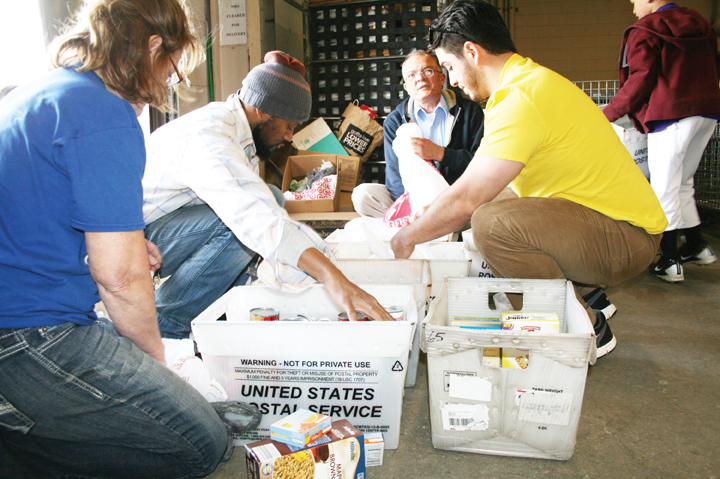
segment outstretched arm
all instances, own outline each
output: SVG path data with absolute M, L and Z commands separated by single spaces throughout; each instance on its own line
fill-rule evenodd
M 392 321 L 393 319 L 378 302 L 375 298 L 348 280 L 334 264 L 318 250 L 314 248 L 308 248 L 302 254 L 298 262 L 298 266 L 318 281 L 322 282 L 330 295 L 346 312 L 350 321 L 357 320 L 355 311 L 362 311 L 374 320 L 387 321 Z

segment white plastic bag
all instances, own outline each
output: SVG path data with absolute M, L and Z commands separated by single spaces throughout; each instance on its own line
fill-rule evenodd
M 398 128 L 393 143 L 393 149 L 398 158 L 399 171 L 406 191 L 409 195 L 413 213 L 433 202 L 449 185 L 442 175 L 430 164 L 415 154 L 412 148 L 410 138 L 422 138 L 422 134 L 418 125 L 414 123 L 405 123 Z
M 226 401 L 229 397 L 223 387 L 215 380 L 210 377 L 210 373 L 200 358 L 195 355 L 194 344 L 191 339 L 173 339 L 163 338 L 162 341 L 165 346 L 165 354 L 166 364 L 177 374 L 189 383 L 205 397 L 209 402 Z

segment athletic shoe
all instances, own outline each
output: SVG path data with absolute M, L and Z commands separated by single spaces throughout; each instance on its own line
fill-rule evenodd
M 617 341 L 610 329 L 610 328 L 603 313 L 599 310 L 595 310 L 596 320 L 594 327 L 595 335 L 596 333 L 597 357 L 598 359 L 608 354 L 616 348 Z
M 714 263 L 717 259 L 717 258 L 713 251 L 707 243 L 702 243 L 692 248 L 688 245 L 684 245 L 679 249 L 680 260 L 681 264 L 690 263 L 701 265 L 706 265 Z
M 610 301 L 605 292 L 601 288 L 597 288 L 582 297 L 588 307 L 594 310 L 600 310 L 608 320 L 617 312 L 617 307 L 612 303 Z
M 675 260 L 666 258 L 661 256 L 659 261 L 650 267 L 649 272 L 654 276 L 665 281 L 673 283 L 684 281 L 683 265 Z

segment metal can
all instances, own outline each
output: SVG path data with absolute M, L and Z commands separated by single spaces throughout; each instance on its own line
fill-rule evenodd
M 271 308 L 254 308 L 250 310 L 250 321 L 277 321 L 279 318 L 279 311 L 275 309 Z
M 389 305 L 387 306 L 383 306 L 387 313 L 391 316 L 392 316 L 395 321 L 402 321 L 404 318 L 404 309 L 401 307 L 393 305 Z
M 360 321 L 371 321 L 367 316 L 366 314 L 360 311 L 356 311 L 357 320 Z M 349 321 L 348 316 L 346 312 L 342 312 L 338 314 L 338 321 Z

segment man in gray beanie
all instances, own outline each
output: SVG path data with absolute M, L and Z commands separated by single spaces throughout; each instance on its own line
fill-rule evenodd
M 324 283 L 331 296 L 353 318 L 358 309 L 378 320 L 392 320 L 374 298 L 350 282 L 325 256 L 328 247 L 313 230 L 292 220 L 278 202 L 285 203 L 278 189 L 273 190 L 260 178 L 258 164 L 274 150 L 292 140 L 294 128 L 309 118 L 311 107 L 311 89 L 304 78 L 305 68 L 301 62 L 280 51 L 266 53 L 264 62 L 251 70 L 239 91 L 224 102 L 214 102 L 171 121 L 154 132 L 147 141 L 147 162 L 143 179 L 145 232 L 146 239 L 157 246 L 162 255 L 161 278 L 167 278 L 156 290 L 157 314 L 162 337 L 172 339 L 186 339 L 191 331 L 191 321 L 233 286 L 246 284 L 250 275 L 245 270 L 259 254 L 274 270 L 274 282 L 279 285 L 307 284 L 310 276 Z

